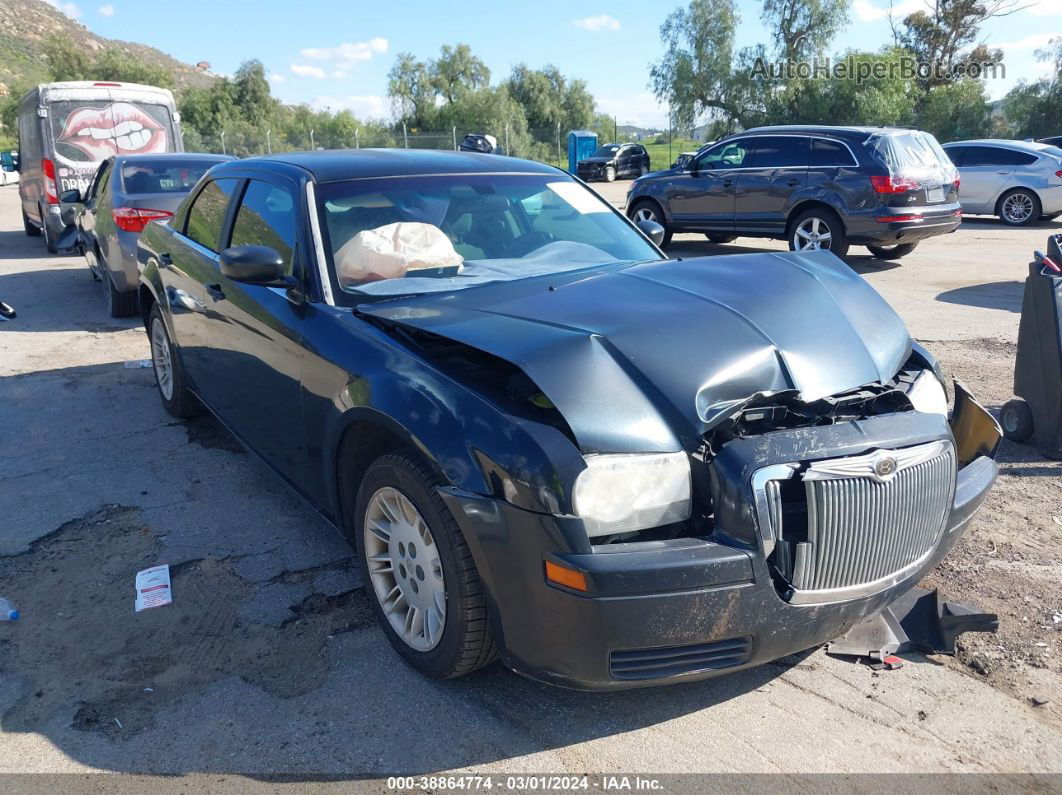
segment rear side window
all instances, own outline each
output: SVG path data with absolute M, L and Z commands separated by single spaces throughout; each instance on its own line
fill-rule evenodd
M 765 136 L 754 139 L 752 156 L 746 159 L 745 165 L 757 168 L 788 167 L 807 167 L 810 162 L 810 139 L 805 136 Z
M 812 165 L 820 167 L 853 167 L 858 165 L 848 148 L 840 142 L 817 138 L 812 140 L 812 148 L 813 154 Z
M 1036 161 L 1036 156 L 1026 153 L 998 147 L 982 146 L 968 147 L 962 163 L 964 167 L 981 167 L 1027 165 Z
M 220 250 L 221 237 L 229 201 L 238 183 L 237 179 L 220 179 L 208 182 L 195 198 L 188 212 L 185 233 L 193 241 L 215 252 Z
M 696 158 L 697 169 L 717 169 L 735 168 L 749 165 L 747 161 L 751 148 L 749 139 L 741 139 L 711 148 Z
M 945 150 L 945 152 L 954 165 L 958 167 L 964 165 L 964 160 L 967 149 L 967 147 L 950 147 Z
M 287 189 L 267 182 L 253 180 L 248 184 L 234 222 L 230 245 L 256 245 L 267 246 L 277 251 L 285 262 L 287 276 L 292 273 L 292 255 L 296 239 L 296 215 L 293 197 Z
M 122 184 L 125 192 L 132 195 L 158 193 L 185 193 L 192 189 L 199 180 L 214 163 L 209 161 L 167 160 L 163 162 L 138 161 L 125 163 L 122 168 Z

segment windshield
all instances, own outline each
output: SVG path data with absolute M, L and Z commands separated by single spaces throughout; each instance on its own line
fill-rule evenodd
M 619 149 L 619 145 L 607 145 L 601 147 L 595 151 L 592 157 L 611 157 L 617 153 Z
M 317 192 L 332 272 L 342 290 L 352 294 L 387 295 L 442 291 L 560 272 L 601 264 L 658 259 L 659 255 L 648 241 L 593 192 L 570 179 L 551 175 L 445 175 L 357 180 L 319 185 Z
M 153 162 L 140 160 L 124 163 L 122 170 L 122 181 L 124 192 L 132 195 L 158 193 L 186 193 L 192 188 L 209 168 L 221 161 L 168 159 L 163 162 Z

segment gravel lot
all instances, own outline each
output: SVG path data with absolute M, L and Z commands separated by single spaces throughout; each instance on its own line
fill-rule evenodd
M 0 624 L 0 772 L 110 771 L 161 774 L 364 776 L 455 770 L 486 772 L 1062 772 L 1062 634 L 1062 465 L 1042 460 L 1031 447 L 1004 444 L 1002 480 L 960 547 L 928 580 L 950 596 L 1000 613 L 999 636 L 965 635 L 959 659 L 908 655 L 904 669 L 881 674 L 813 652 L 720 679 L 677 687 L 606 695 L 573 693 L 528 682 L 497 665 L 455 682 L 429 682 L 405 667 L 374 625 L 346 543 L 209 417 L 182 424 L 162 412 L 149 370 L 131 366 L 149 354 L 142 328 L 106 317 L 101 292 L 78 257 L 48 257 L 41 242 L 22 235 L 15 187 L 0 189 L 0 297 L 19 310 L 18 320 L 0 324 L 0 517 L 0 595 L 11 597 L 25 614 L 16 624 Z M 968 220 L 954 236 L 928 241 L 901 263 L 878 263 L 854 248 L 851 264 L 892 302 L 917 336 L 994 409 L 1009 397 L 1024 265 L 1055 224 L 1017 232 L 987 220 Z M 174 606 L 133 614 L 134 572 L 160 562 L 172 565 Z M 782 248 L 775 242 L 712 246 L 697 236 L 679 236 L 671 254 L 684 257 Z M 600 188 L 611 201 L 622 203 L 626 182 Z

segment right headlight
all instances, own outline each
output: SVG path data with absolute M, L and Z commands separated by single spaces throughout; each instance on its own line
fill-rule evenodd
M 586 456 L 587 467 L 576 479 L 573 494 L 574 512 L 582 519 L 590 537 L 630 532 L 686 520 L 691 516 L 691 476 L 689 460 L 684 452 L 664 454 L 611 454 Z
M 925 369 L 917 378 L 907 394 L 909 399 L 916 411 L 927 413 L 938 413 L 947 416 L 948 412 L 948 404 L 946 392 L 942 383 L 931 369 Z

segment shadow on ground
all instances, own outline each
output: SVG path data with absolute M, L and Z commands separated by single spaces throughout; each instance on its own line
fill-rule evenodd
M 1006 281 L 966 286 L 943 292 L 936 296 L 936 300 L 943 302 L 998 310 L 1015 313 L 1021 313 L 1024 284 L 1020 281 Z

